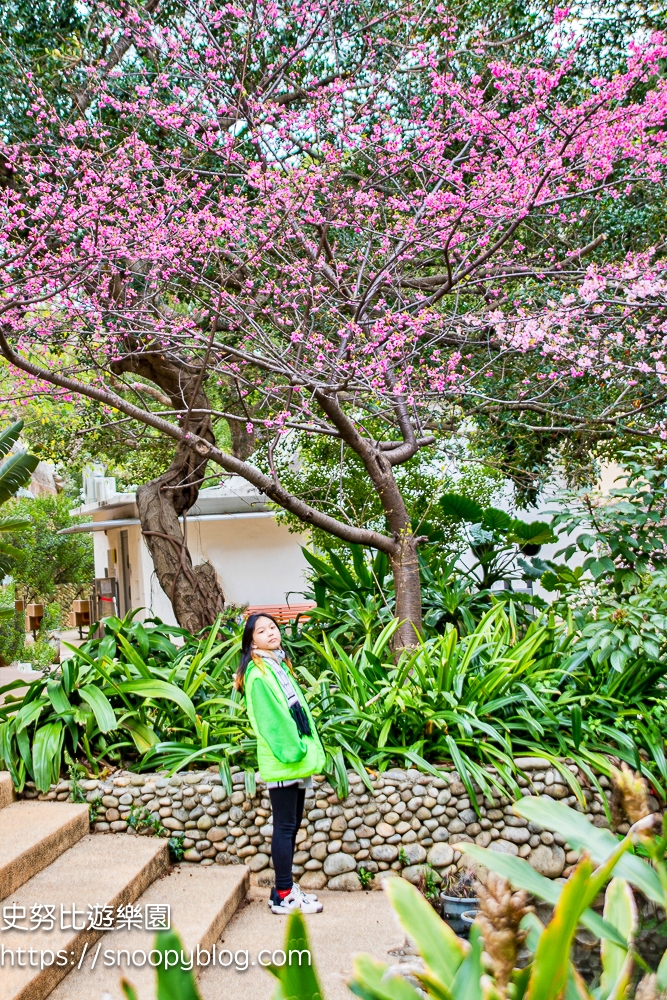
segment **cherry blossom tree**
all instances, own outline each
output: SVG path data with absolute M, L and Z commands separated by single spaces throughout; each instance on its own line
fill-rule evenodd
M 224 599 L 210 564 L 192 567 L 179 518 L 193 505 L 209 464 L 246 479 L 287 512 L 344 540 L 385 551 L 393 566 L 401 643 L 412 643 L 421 625 L 418 536 L 394 471 L 463 423 L 508 413 L 544 434 L 661 433 L 667 399 L 665 352 L 667 278 L 661 247 L 605 257 L 604 208 L 665 181 L 667 86 L 659 71 L 667 49 L 659 35 L 629 48 L 625 70 L 609 78 L 575 79 L 567 51 L 547 65 L 488 60 L 485 73 L 470 76 L 456 54 L 456 24 L 443 8 L 414 4 L 369 5 L 356 0 L 243 1 L 181 0 L 168 18 L 152 0 L 144 6 L 106 11 L 104 56 L 88 66 L 64 116 L 26 73 L 34 131 L 4 146 L 0 249 L 0 352 L 39 386 L 96 400 L 118 419 L 136 420 L 171 437 L 177 444 L 171 468 L 137 493 L 142 527 L 160 581 L 182 623 L 195 630 L 211 621 Z M 369 526 L 293 494 L 281 482 L 276 456 L 288 434 L 329 435 L 359 457 L 382 506 L 385 524 Z M 230 449 L 220 445 L 220 420 L 235 428 Z

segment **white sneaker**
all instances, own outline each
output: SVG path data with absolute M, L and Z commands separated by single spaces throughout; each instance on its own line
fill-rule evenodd
M 280 915 L 286 915 L 300 909 L 301 900 L 292 890 L 289 895 L 283 898 L 278 901 L 275 897 L 269 899 L 269 906 L 272 913 Z
M 284 915 L 300 910 L 299 911 L 307 914 L 320 912 L 324 909 L 322 903 L 315 901 L 307 901 L 301 892 L 300 888 L 296 884 L 292 889 L 289 894 L 278 903 L 274 901 L 270 901 L 270 907 L 273 914 Z
M 315 893 L 308 893 L 301 889 L 299 883 L 293 882 L 293 891 L 299 891 L 304 901 L 310 903 L 315 902 L 319 899 Z M 267 904 L 270 908 L 274 902 L 278 905 L 278 899 L 274 890 L 272 890 L 269 899 L 267 900 Z
M 319 899 L 315 893 L 306 892 L 300 887 L 299 883 L 294 883 L 294 888 L 299 890 L 304 900 L 308 902 L 315 902 Z
M 293 886 L 292 892 L 301 897 L 301 911 L 305 913 L 312 913 L 321 912 L 323 909 L 323 904 L 319 902 L 316 895 L 307 893 L 303 891 L 297 882 Z

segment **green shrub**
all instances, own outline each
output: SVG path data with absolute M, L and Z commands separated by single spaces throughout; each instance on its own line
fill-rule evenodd
M 15 610 L 13 600 L 13 587 L 10 593 L 11 603 L 0 606 L 0 665 L 7 665 L 22 658 L 22 653 L 25 643 L 25 612 Z
M 0 754 L 18 789 L 30 775 L 40 791 L 59 778 L 65 749 L 74 759 L 81 754 L 95 773 L 104 757 L 136 765 L 160 740 L 177 738 L 183 733 L 195 735 L 199 745 L 207 746 L 210 723 L 196 714 L 211 708 L 208 696 L 232 685 L 228 677 L 221 686 L 215 682 L 218 665 L 208 675 L 206 667 L 234 640 L 227 639 L 215 646 L 219 627 L 210 630 L 208 637 L 200 640 L 179 629 L 154 621 L 135 623 L 133 611 L 123 621 L 111 617 L 104 620 L 104 637 L 86 641 L 54 674 L 32 682 L 18 699 L 11 692 L 24 683 L 16 681 L 0 689 L 6 697 L 0 711 Z M 170 639 L 176 635 L 184 639 L 184 645 L 178 649 Z M 231 787 L 228 763 L 225 772 Z
M 610 831 L 593 827 L 582 815 L 554 801 L 527 797 L 515 804 L 518 814 L 540 826 L 560 833 L 575 847 L 586 852 L 565 885 L 548 879 L 536 872 L 526 860 L 464 843 L 460 848 L 488 870 L 486 885 L 479 886 L 481 909 L 470 932 L 470 944 L 460 940 L 410 884 L 399 878 L 388 880 L 385 888 L 403 929 L 410 936 L 425 964 L 423 971 L 412 971 L 422 990 L 418 993 L 407 981 L 367 955 L 356 957 L 350 989 L 364 1000 L 419 1000 L 420 996 L 451 1000 L 562 1000 L 614 1000 L 631 996 L 656 999 L 667 986 L 667 952 L 654 973 L 648 972 L 635 994 L 636 968 L 648 969 L 636 950 L 638 915 L 633 890 L 638 890 L 664 911 L 667 906 L 667 867 L 665 863 L 667 821 L 657 824 L 658 816 L 649 816 L 645 786 L 627 772 L 614 778 L 629 817 L 635 824 L 620 842 Z M 599 986 L 591 991 L 572 964 L 575 935 L 580 924 L 599 942 L 602 973 Z M 529 893 L 555 907 L 550 921 L 545 927 L 527 905 Z M 603 890 L 606 894 L 602 916 L 591 907 Z M 517 967 L 521 948 L 528 951 L 528 961 Z M 291 995 L 298 1000 L 306 995 L 295 991 Z

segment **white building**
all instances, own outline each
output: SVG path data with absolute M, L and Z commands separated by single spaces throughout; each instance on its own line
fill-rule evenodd
M 226 603 L 276 609 L 288 604 L 304 606 L 307 563 L 300 548 L 306 542 L 302 535 L 290 532 L 268 508 L 265 496 L 240 477 L 232 477 L 221 486 L 201 489 L 197 504 L 187 513 L 187 542 L 194 566 L 208 558 L 213 564 L 221 583 Z M 92 520 L 66 528 L 63 533 L 93 532 L 96 578 L 115 577 L 118 584 L 118 613 L 122 616 L 131 608 L 147 608 L 167 623 L 175 624 L 171 603 L 159 584 L 141 529 L 134 493 L 116 494 L 114 478 L 105 478 L 103 467 L 96 467 L 84 477 L 85 504 L 71 512 L 72 516 L 88 515 Z

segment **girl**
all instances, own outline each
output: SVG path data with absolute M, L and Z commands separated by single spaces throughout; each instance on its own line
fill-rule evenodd
M 293 674 L 291 665 L 281 647 L 281 634 L 278 624 L 269 614 L 253 614 L 248 617 L 243 634 L 240 662 L 236 677 L 236 688 L 244 691 L 249 719 L 257 740 L 258 765 L 261 778 L 267 783 L 273 812 L 272 856 L 275 873 L 275 885 L 269 903 L 272 913 L 285 914 L 298 909 L 306 913 L 319 913 L 323 908 L 315 895 L 302 892 L 298 884 L 293 882 L 292 869 L 296 838 L 303 817 L 305 789 L 312 786 L 312 775 L 323 769 L 325 754 L 306 701 Z

